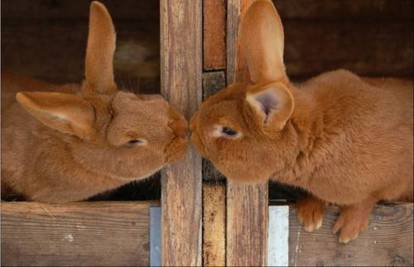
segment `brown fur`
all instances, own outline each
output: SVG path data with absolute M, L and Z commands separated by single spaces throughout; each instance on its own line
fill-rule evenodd
M 133 180 L 146 178 L 160 169 L 166 164 L 179 158 L 185 154 L 187 126 L 185 119 L 172 108 L 168 104 L 161 96 L 139 96 L 127 92 L 119 91 L 114 81 L 112 59 L 115 48 L 115 34 L 110 15 L 104 6 L 97 2 L 92 2 L 90 13 L 90 23 L 86 62 L 86 80 L 81 84 L 54 85 L 11 74 L 2 74 L 2 189 L 3 193 L 11 189 L 31 200 L 51 202 L 62 202 L 82 200 L 98 193 L 113 189 Z M 129 140 L 142 140 L 142 144 L 129 144 Z
M 413 200 L 413 82 L 394 79 L 383 79 L 361 78 L 345 69 L 324 73 L 301 84 L 292 84 L 286 75 L 283 60 L 283 29 L 277 12 L 270 1 L 255 1 L 241 20 L 239 62 L 246 62 L 247 70 L 239 70 L 236 83 L 207 99 L 192 119 L 192 140 L 203 156 L 211 160 L 220 171 L 230 179 L 242 182 L 258 182 L 270 179 L 303 188 L 315 196 L 299 204 L 299 216 L 307 229 L 312 230 L 320 226 L 325 202 L 338 204 L 343 208 L 333 232 L 340 231 L 340 241 L 347 242 L 352 239 L 367 225 L 369 212 L 378 200 Z M 238 132 L 238 137 L 231 137 L 219 131 L 223 127 L 230 127 Z

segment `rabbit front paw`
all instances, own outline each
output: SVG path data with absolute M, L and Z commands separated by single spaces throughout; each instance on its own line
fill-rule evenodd
M 341 210 L 341 212 L 333 227 L 333 233 L 335 234 L 339 232 L 339 237 L 338 241 L 345 244 L 352 240 L 356 239 L 362 231 L 364 231 L 368 226 L 369 219 L 369 215 L 372 209 L 376 202 L 369 201 L 361 204 L 344 207 Z
M 325 204 L 323 201 L 312 196 L 310 196 L 298 201 L 296 204 L 297 216 L 300 223 L 304 226 L 304 231 L 311 232 L 318 229 L 322 226 L 324 211 L 325 213 Z

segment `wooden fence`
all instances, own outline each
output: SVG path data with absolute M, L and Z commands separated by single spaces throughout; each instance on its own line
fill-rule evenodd
M 192 148 L 185 160 L 162 171 L 162 194 L 160 202 L 85 202 L 60 205 L 20 202 L 1 202 L 2 249 L 2 265 L 43 266 L 75 265 L 114 266 L 148 265 L 152 262 L 172 266 L 206 265 L 252 266 L 272 264 L 277 260 L 287 259 L 289 265 L 413 265 L 413 204 L 379 205 L 372 214 L 370 228 L 356 240 L 347 245 L 338 244 L 330 229 L 338 213 L 334 208 L 329 211 L 321 229 L 313 233 L 304 232 L 297 221 L 292 206 L 283 205 L 290 212 L 283 215 L 269 211 L 268 185 L 239 185 L 224 181 L 212 165 L 203 161 Z M 127 1 L 104 1 L 110 10 L 118 10 L 119 45 L 131 56 L 140 51 L 134 41 L 142 36 L 150 36 L 142 43 L 147 57 L 133 65 L 122 55 L 115 60 L 115 68 L 141 82 L 150 79 L 151 92 L 157 92 L 157 79 L 161 76 L 161 93 L 189 119 L 202 100 L 233 81 L 236 64 L 235 47 L 239 17 L 254 0 L 183 0 Z M 288 74 L 295 79 L 302 79 L 326 70 L 340 67 L 350 69 L 362 75 L 389 75 L 405 77 L 413 75 L 413 2 L 409 0 L 378 0 L 356 1 L 326 0 L 280 0 L 275 2 L 285 26 L 286 36 L 286 61 Z M 21 70 L 28 74 L 57 81 L 80 80 L 82 67 L 82 53 L 86 38 L 87 6 L 84 1 L 28 1 L 19 0 L 2 7 L 2 65 Z M 67 63 L 62 69 L 56 69 L 52 63 L 56 58 Z M 289 222 L 282 236 L 274 229 Z M 152 216 L 152 208 L 161 205 L 161 214 Z M 145 21 L 152 21 L 151 31 L 145 34 Z M 58 36 L 53 46 L 48 45 L 49 35 Z M 140 22 L 133 20 L 136 10 L 142 18 Z M 40 27 L 48 30 L 41 34 L 35 30 Z M 160 65 L 160 74 L 145 70 L 157 70 Z M 152 11 L 159 8 L 159 17 Z

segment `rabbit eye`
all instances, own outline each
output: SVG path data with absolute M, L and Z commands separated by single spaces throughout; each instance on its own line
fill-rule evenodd
M 232 137 L 236 136 L 237 135 L 237 131 L 229 127 L 223 127 L 222 129 L 222 133 L 227 136 Z
M 132 147 L 135 146 L 142 145 L 146 144 L 146 140 L 140 139 L 132 139 L 128 141 L 127 144 L 127 145 Z

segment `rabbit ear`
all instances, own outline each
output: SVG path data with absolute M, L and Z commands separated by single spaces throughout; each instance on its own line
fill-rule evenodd
M 19 92 L 16 96 L 17 101 L 21 104 L 23 108 L 29 112 L 34 117 L 47 126 L 63 133 L 75 135 L 83 139 L 88 139 L 92 137 L 95 132 L 93 126 L 95 116 L 93 107 L 87 102 L 80 97 L 75 95 L 61 93 L 47 92 Z
M 241 81 L 248 79 L 251 82 L 255 83 L 275 81 L 287 78 L 285 72 L 285 68 L 283 60 L 284 40 L 284 34 L 281 20 L 274 6 L 270 1 L 258 0 L 251 5 L 244 16 L 241 20 L 239 35 L 238 59 L 240 68 L 236 75 L 236 80 Z M 247 69 L 243 68 L 247 64 Z
M 294 107 L 294 99 L 289 90 L 281 83 L 271 83 L 266 85 L 256 86 L 250 89 L 246 94 L 246 99 L 248 106 L 252 107 L 254 120 L 265 133 L 274 133 L 283 129 L 287 121 L 293 113 Z
M 90 10 L 90 14 L 89 29 L 85 65 L 85 71 L 86 81 L 88 86 L 86 87 L 98 93 L 109 94 L 117 90 L 114 80 L 113 65 L 113 57 L 115 49 L 116 35 L 111 17 L 104 5 L 96 1 L 91 3 Z

